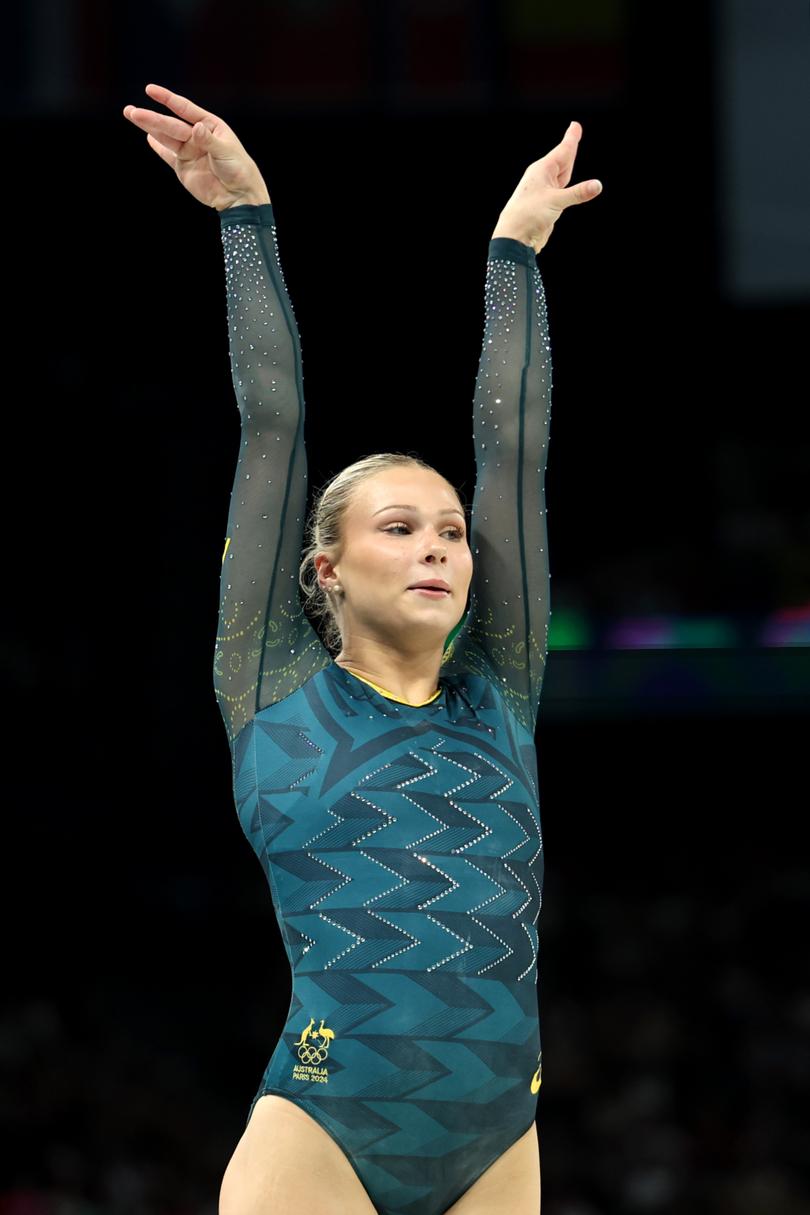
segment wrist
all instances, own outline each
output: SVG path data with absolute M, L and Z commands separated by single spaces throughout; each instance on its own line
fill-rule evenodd
M 248 205 L 255 206 L 270 204 L 271 200 L 269 195 L 266 191 L 262 193 L 254 193 L 243 195 L 238 198 L 226 207 L 217 209 L 223 212 L 238 206 Z
M 494 239 L 502 237 L 515 240 L 523 244 L 532 248 L 535 253 L 539 252 L 539 248 L 529 236 L 526 232 L 508 223 L 501 223 L 499 222 L 493 231 L 490 239 Z
M 548 241 L 553 225 L 547 226 L 539 222 L 535 222 L 524 215 L 516 214 L 509 214 L 508 208 L 500 214 L 491 238 L 504 237 L 516 240 L 525 245 L 531 247 L 536 256 Z

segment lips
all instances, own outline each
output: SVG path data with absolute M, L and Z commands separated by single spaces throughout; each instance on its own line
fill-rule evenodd
M 450 589 L 447 583 L 442 580 L 427 580 L 413 585 L 407 589 L 422 589 L 438 591 L 443 591 L 449 594 Z

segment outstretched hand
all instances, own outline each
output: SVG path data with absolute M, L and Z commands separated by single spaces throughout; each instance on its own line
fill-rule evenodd
M 172 117 L 153 110 L 128 105 L 123 108 L 123 115 L 136 126 L 147 132 L 147 143 L 175 172 L 182 184 L 195 198 L 218 211 L 243 203 L 255 204 L 270 203 L 270 196 L 259 169 L 229 126 L 218 116 L 160 85 L 148 84 L 145 89 L 150 98 L 171 110 L 180 117 Z
M 574 120 L 569 126 L 562 140 L 543 157 L 529 165 L 513 194 L 502 211 L 492 237 L 509 236 L 532 245 L 536 254 L 547 243 L 555 222 L 567 207 L 591 200 L 601 192 L 602 184 L 597 178 L 569 186 L 582 129 L 581 124 Z

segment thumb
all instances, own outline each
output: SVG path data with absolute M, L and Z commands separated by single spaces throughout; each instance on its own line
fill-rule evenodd
M 598 179 L 592 179 L 578 184 L 565 191 L 568 196 L 568 202 L 575 204 L 587 201 L 597 196 L 602 190 L 602 182 Z

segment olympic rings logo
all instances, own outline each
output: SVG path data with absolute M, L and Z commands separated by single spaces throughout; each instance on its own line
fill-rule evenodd
M 298 1047 L 297 1054 L 302 1063 L 309 1064 L 322 1064 L 328 1055 L 328 1047 L 324 1048 L 319 1048 L 305 1043 Z

